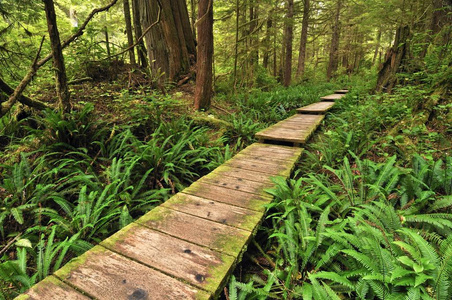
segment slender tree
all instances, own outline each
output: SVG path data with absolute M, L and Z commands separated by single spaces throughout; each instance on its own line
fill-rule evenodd
M 284 64 L 283 85 L 287 87 L 291 84 L 292 71 L 293 37 L 293 30 L 294 4 L 294 0 L 287 0 L 286 4 L 287 8 L 286 20 L 285 25 L 284 44 L 285 54 L 284 52 L 285 57 Z
M 200 0 L 198 7 L 198 19 L 197 23 L 198 43 L 197 80 L 196 78 L 195 99 L 194 106 L 197 110 L 209 108 L 213 91 L 212 88 L 212 78 L 213 46 L 213 0 Z
M 147 57 L 147 53 L 145 45 L 143 40 L 139 41 L 139 43 L 138 40 L 142 35 L 141 19 L 140 14 L 140 6 L 139 1 L 141 0 L 132 0 L 132 7 L 133 21 L 135 36 L 135 42 L 138 42 L 138 43 L 137 47 L 138 60 L 141 67 L 145 68 L 148 66 Z
M 336 8 L 333 26 L 332 32 L 332 36 L 330 46 L 329 61 L 327 71 L 327 79 L 330 80 L 335 72 L 336 72 L 338 67 L 339 53 L 340 30 L 340 13 L 342 5 L 342 0 L 337 0 L 336 4 Z
M 302 27 L 300 41 L 299 53 L 298 62 L 297 73 L 297 77 L 300 78 L 304 75 L 305 70 L 306 50 L 307 41 L 308 35 L 308 31 L 310 12 L 310 0 L 304 0 L 303 3 L 303 12 Z
M 62 46 L 60 41 L 59 32 L 57 26 L 56 16 L 55 11 L 53 0 L 43 0 L 45 6 L 45 10 L 47 21 L 49 35 L 51 43 L 52 54 L 53 58 L 53 65 L 55 72 L 56 89 L 58 98 L 60 111 L 63 113 L 69 113 L 71 109 L 70 97 L 70 93 L 68 88 L 67 79 L 64 61 L 64 57 L 62 51 Z
M 124 0 L 123 3 L 124 15 L 126 28 L 126 32 L 128 43 L 128 47 L 131 47 L 134 43 L 133 36 L 132 23 L 130 9 L 130 5 L 129 0 Z M 136 64 L 134 49 L 132 47 L 129 51 L 129 56 L 131 65 L 132 64 Z

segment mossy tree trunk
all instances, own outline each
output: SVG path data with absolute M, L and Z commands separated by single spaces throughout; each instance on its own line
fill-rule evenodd
M 409 26 L 401 26 L 397 29 L 394 44 L 389 50 L 386 56 L 385 62 L 383 64 L 378 74 L 377 84 L 376 89 L 377 92 L 386 92 L 390 93 L 395 85 L 397 84 L 397 74 L 403 66 L 403 63 L 406 57 L 408 57 L 409 47 L 410 30 Z

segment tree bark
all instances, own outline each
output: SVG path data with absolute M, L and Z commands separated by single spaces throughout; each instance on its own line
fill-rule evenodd
M 337 3 L 334 23 L 332 33 L 332 37 L 331 41 L 329 58 L 329 62 L 327 70 L 327 79 L 328 81 L 332 78 L 338 67 L 339 51 L 340 29 L 340 12 L 342 4 L 342 0 L 337 0 Z
M 408 56 L 409 48 L 408 42 L 410 35 L 410 28 L 407 26 L 402 26 L 397 29 L 394 44 L 389 50 L 386 56 L 386 59 L 383 65 L 378 74 L 377 84 L 376 89 L 377 92 L 386 92 L 390 93 L 392 89 L 397 83 L 397 79 L 396 75 L 400 70 L 406 57 Z
M 133 20 L 135 36 L 135 41 L 136 43 L 141 36 L 142 36 L 142 31 L 141 22 L 140 11 L 139 0 L 132 0 L 132 6 Z M 141 67 L 145 68 L 149 67 L 148 66 L 146 51 L 147 53 L 146 48 L 143 41 L 140 41 L 137 46 L 137 48 L 138 60 Z
M 298 60 L 297 77 L 299 78 L 303 77 L 305 71 L 306 49 L 308 33 L 309 20 L 310 14 L 310 0 L 304 0 L 303 3 L 303 14 L 302 27 L 300 40 L 299 55 Z
M 285 42 L 285 62 L 284 66 L 283 85 L 287 87 L 291 84 L 292 70 L 292 63 L 293 41 L 293 28 L 294 6 L 294 0 L 287 0 L 287 10 L 285 26 L 285 32 L 284 36 Z
M 146 40 L 148 51 L 148 55 L 151 62 L 151 68 L 154 75 L 162 79 L 172 81 L 177 81 L 179 77 L 190 72 L 190 68 L 196 60 L 195 45 L 185 1 L 177 0 L 168 0 L 164 1 L 160 0 L 140 0 L 141 15 L 144 28 L 146 28 L 156 20 L 160 9 L 162 13 L 162 18 L 160 24 L 151 29 L 146 36 Z
M 263 67 L 267 69 L 268 69 L 269 65 L 269 60 L 271 45 L 271 32 L 273 25 L 273 19 L 272 15 L 274 10 L 270 10 L 267 21 L 266 27 L 266 33 L 264 41 L 264 45 L 265 49 L 263 55 Z
M 197 23 L 198 43 L 197 79 L 196 81 L 195 96 L 195 100 L 194 105 L 196 110 L 207 109 L 210 107 L 213 90 L 212 89 L 212 74 L 213 48 L 213 0 L 200 0 L 198 6 L 198 19 Z
M 128 47 L 130 47 L 134 44 L 133 35 L 132 25 L 130 9 L 130 5 L 129 0 L 125 0 L 123 1 L 124 15 L 126 28 L 126 32 L 128 43 Z M 134 50 L 132 47 L 129 51 L 129 55 L 130 63 L 134 65 L 136 62 Z
M 59 32 L 57 26 L 56 16 L 55 11 L 53 0 L 43 0 L 45 7 L 46 16 L 48 28 L 49 35 L 51 43 L 52 54 L 53 58 L 53 65 L 55 72 L 56 89 L 59 103 L 59 108 L 62 113 L 69 113 L 71 109 L 70 94 L 67 83 L 67 79 L 64 61 L 64 57 L 62 51 L 62 46 L 60 41 Z
M 235 7 L 236 18 L 235 27 L 235 40 L 234 59 L 234 68 L 233 70 L 234 88 L 236 88 L 237 82 L 237 76 L 238 56 L 238 52 L 239 36 L 239 32 L 240 26 L 239 28 L 240 22 L 240 1 L 236 0 Z

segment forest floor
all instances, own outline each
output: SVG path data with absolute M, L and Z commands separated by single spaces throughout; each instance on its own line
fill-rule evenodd
M 421 86 L 400 87 L 393 95 L 371 95 L 373 78 L 345 78 L 336 82 L 307 82 L 287 88 L 277 86 L 251 89 L 239 94 L 217 94 L 210 111 L 198 113 L 192 109 L 194 86 L 190 83 L 158 93 L 142 78 L 130 83 L 128 75 L 119 75 L 115 80 L 101 79 L 70 86 L 75 111 L 66 119 L 51 111 L 18 120 L 14 114 L 0 120 L 0 147 L 4 154 L 0 159 L 0 197 L 5 199 L 0 212 L 0 278 L 0 295 L 10 298 L 49 274 L 71 258 L 77 256 L 213 169 L 254 141 L 254 133 L 293 114 L 296 108 L 315 102 L 335 89 L 349 87 L 352 93 L 337 104 L 306 149 L 294 175 L 287 183 L 278 182 L 276 190 L 268 191 L 277 198 L 255 239 L 228 285 L 225 299 L 234 299 L 238 295 L 245 297 L 285 298 L 300 295 L 303 288 L 311 285 L 323 293 L 311 274 L 313 266 L 323 259 L 320 255 L 338 246 L 328 238 L 316 245 L 311 257 L 303 257 L 307 250 L 296 248 L 304 244 L 300 239 L 295 246 L 290 241 L 301 237 L 280 238 L 293 230 L 291 223 L 301 219 L 310 220 L 306 242 L 318 239 L 315 234 L 326 228 L 333 230 L 340 221 L 359 217 L 343 207 L 350 197 L 358 197 L 356 209 L 366 202 L 364 191 L 374 200 L 377 189 L 382 197 L 393 204 L 398 216 L 412 220 L 418 204 L 412 201 L 418 196 L 423 202 L 418 205 L 428 212 L 428 205 L 439 199 L 447 204 L 431 214 L 438 213 L 424 229 L 441 240 L 445 230 L 450 231 L 446 221 L 435 222 L 434 218 L 450 218 L 448 196 L 452 182 L 447 166 L 452 164 L 450 154 L 452 137 L 450 97 L 434 96 L 435 104 L 427 107 L 432 92 Z M 55 101 L 55 94 L 48 88 L 35 93 L 32 97 L 49 102 Z M 393 184 L 387 185 L 374 177 L 385 170 L 394 170 Z M 334 261 L 316 272 L 334 272 L 343 277 L 334 264 L 345 263 Z M 312 201 L 318 208 L 309 213 L 303 210 L 298 201 Z M 350 288 L 347 281 L 328 275 L 324 282 L 329 283 L 339 280 Z M 45 258 L 40 251 L 50 244 L 54 252 Z M 392 263 L 397 264 L 400 250 L 393 249 Z M 434 181 L 430 181 L 422 172 L 435 172 Z M 86 205 L 90 205 L 95 214 L 83 215 Z M 440 250 L 437 240 L 428 240 L 430 246 Z M 346 231 L 363 234 L 353 226 Z M 442 225 L 445 229 L 436 232 L 433 227 Z M 320 220 L 338 220 L 324 225 Z M 318 211 L 328 211 L 330 215 L 318 215 Z M 424 166 L 422 171 L 418 173 L 418 165 Z M 323 199 L 319 204 L 312 199 Z M 366 178 L 366 185 L 359 185 Z M 347 265 L 357 264 L 350 260 Z

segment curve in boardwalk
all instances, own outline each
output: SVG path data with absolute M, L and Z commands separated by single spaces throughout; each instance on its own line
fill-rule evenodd
M 273 186 L 272 177 L 276 176 L 289 177 L 303 150 L 300 148 L 260 143 L 254 143 L 219 167 L 167 201 L 74 260 L 15 299 L 19 299 L 210 299 L 218 296 L 235 266 L 239 262 L 249 242 L 254 235 L 264 215 L 264 206 L 273 200 L 264 190 Z M 335 102 L 321 102 L 299 109 L 297 114 L 258 133 L 256 137 L 263 141 L 282 142 L 289 142 L 296 146 L 303 144 L 319 125 L 324 116 L 303 113 L 314 113 L 323 114 L 333 106 Z

